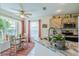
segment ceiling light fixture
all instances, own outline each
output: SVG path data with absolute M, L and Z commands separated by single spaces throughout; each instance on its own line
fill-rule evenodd
M 44 7 L 43 6 L 43 10 L 46 10 L 48 8 Z
M 58 9 L 60 10 L 56 10 L 57 13 L 59 13 L 63 10 Z
M 26 17 L 24 15 L 20 15 L 21 19 L 22 18 Z

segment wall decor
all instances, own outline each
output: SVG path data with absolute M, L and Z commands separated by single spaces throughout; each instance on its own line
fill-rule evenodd
M 42 27 L 43 28 L 47 28 L 47 24 L 43 24 Z

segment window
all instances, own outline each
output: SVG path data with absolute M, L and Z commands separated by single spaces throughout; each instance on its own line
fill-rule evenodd
M 6 35 L 10 36 L 11 35 L 15 35 L 16 34 L 17 26 L 16 27 L 17 20 L 12 19 L 7 17 L 1 16 L 0 17 L 0 42 L 4 41 L 6 39 Z M 1 23 L 1 21 L 2 21 L 2 22 Z

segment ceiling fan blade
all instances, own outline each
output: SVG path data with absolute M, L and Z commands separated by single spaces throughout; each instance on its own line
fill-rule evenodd
M 25 13 L 25 15 L 33 15 L 30 13 Z
M 29 18 L 31 17 L 28 16 L 24 16 Z

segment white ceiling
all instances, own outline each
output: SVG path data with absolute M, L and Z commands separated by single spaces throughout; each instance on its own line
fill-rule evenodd
M 32 13 L 32 17 L 37 17 L 38 16 L 39 17 L 44 16 L 48 16 L 60 14 L 73 13 L 79 13 L 79 4 L 77 3 L 69 3 L 71 4 L 65 3 L 48 3 L 50 4 L 46 3 L 42 4 L 44 3 L 40 4 L 42 3 L 24 3 L 23 6 L 26 12 L 31 12 Z M 18 12 L 15 10 L 20 10 L 20 8 L 19 3 L 5 3 L 7 4 L 3 3 L 1 5 L 0 3 L 0 7 L 6 10 L 15 14 L 16 13 Z M 47 9 L 45 11 L 41 8 L 46 7 Z M 57 12 L 57 10 L 61 10 L 61 12 Z

